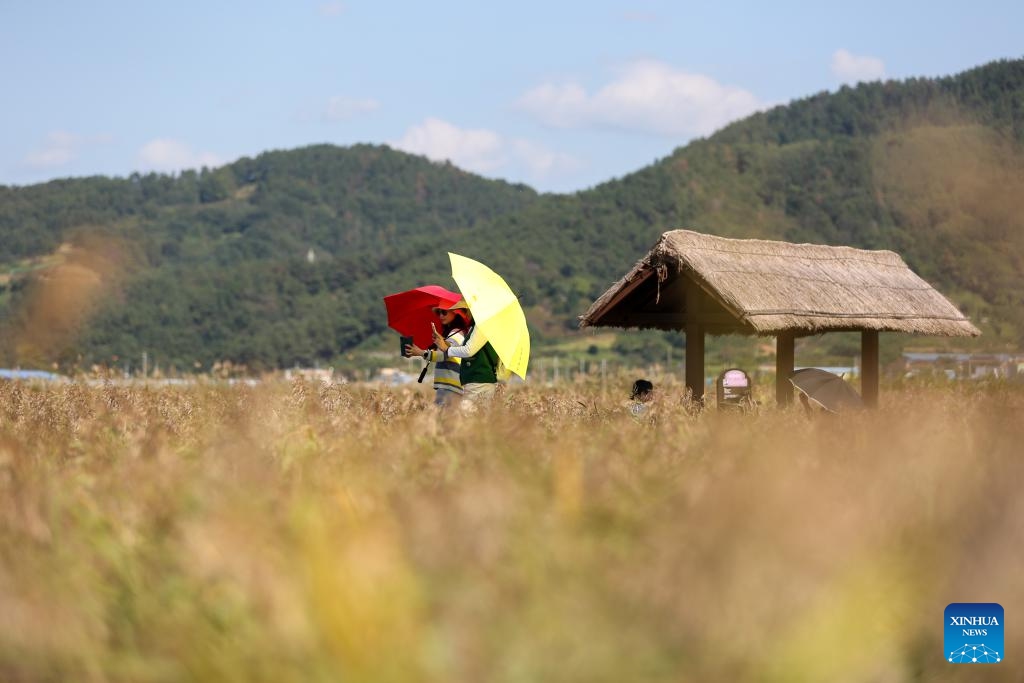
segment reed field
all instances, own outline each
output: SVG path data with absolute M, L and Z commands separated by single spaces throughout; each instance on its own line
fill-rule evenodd
M 1022 680 L 1024 664 L 1024 475 L 1024 391 L 1009 385 L 883 388 L 880 410 L 840 417 L 806 417 L 799 406 L 740 415 L 695 411 L 674 388 L 661 393 L 652 420 L 638 421 L 622 406 L 629 384 L 612 391 L 595 386 L 509 388 L 490 411 L 437 415 L 427 392 L 297 384 L 175 387 L 0 384 L 0 681 L 468 682 L 892 681 Z M 1005 662 L 981 667 L 948 664 L 943 657 L 943 609 L 951 602 L 999 602 L 1007 615 Z

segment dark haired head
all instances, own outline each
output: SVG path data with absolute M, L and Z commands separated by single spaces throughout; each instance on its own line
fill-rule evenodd
M 469 320 L 465 309 L 455 309 L 451 311 L 452 315 L 452 320 L 448 323 L 444 325 L 444 330 L 446 334 L 454 330 L 466 331 L 469 327 Z
M 633 383 L 630 399 L 645 401 L 650 398 L 654 388 L 652 383 L 645 379 L 638 379 Z

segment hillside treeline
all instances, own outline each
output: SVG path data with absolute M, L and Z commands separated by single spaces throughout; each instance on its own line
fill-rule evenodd
M 667 229 L 683 227 L 716 234 L 896 250 L 919 273 L 955 301 L 986 333 L 978 343 L 993 349 L 1024 345 L 1024 110 L 1024 60 L 997 62 L 948 78 L 864 84 L 817 95 L 749 117 L 706 139 L 696 140 L 638 172 L 573 195 L 540 194 L 526 186 L 491 180 L 380 146 L 320 146 L 269 152 L 218 168 L 171 175 L 156 174 L 59 180 L 30 187 L 0 187 L 0 361 L 6 363 L 110 364 L 146 351 L 182 369 L 228 359 L 254 369 L 329 362 L 377 340 L 386 327 L 380 298 L 389 293 L 427 282 L 449 285 L 446 250 L 483 260 L 503 274 L 521 296 L 540 342 L 574 330 L 576 317 Z

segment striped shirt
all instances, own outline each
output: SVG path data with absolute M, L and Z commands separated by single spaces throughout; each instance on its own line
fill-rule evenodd
M 461 359 L 456 357 L 446 357 L 442 351 L 431 349 L 424 354 L 424 358 L 429 362 L 435 363 L 433 388 L 437 391 L 449 391 L 459 394 L 464 392 L 460 380 L 460 365 Z M 464 343 L 465 335 L 461 330 L 453 330 L 445 339 L 451 346 L 460 346 Z

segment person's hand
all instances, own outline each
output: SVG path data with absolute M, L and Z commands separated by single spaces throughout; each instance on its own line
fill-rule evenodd
M 444 351 L 448 349 L 450 345 L 441 333 L 436 330 L 436 327 L 433 331 L 433 336 L 434 342 L 437 346 L 439 350 Z
M 406 354 L 409 356 L 424 356 L 425 350 L 414 344 L 410 344 L 405 346 Z

